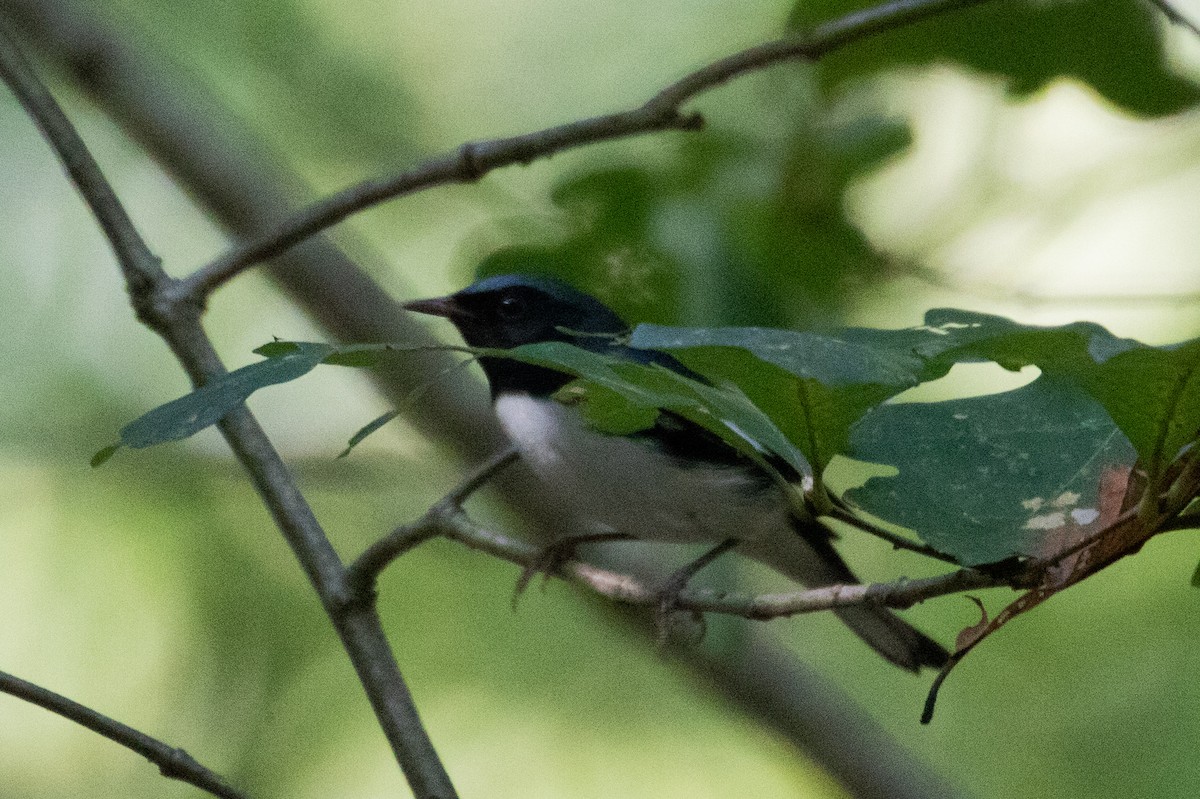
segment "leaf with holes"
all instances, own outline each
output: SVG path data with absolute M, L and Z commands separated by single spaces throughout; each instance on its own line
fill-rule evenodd
M 852 455 L 862 460 L 895 466 L 899 474 L 874 478 L 847 493 L 847 499 L 880 518 L 914 530 L 922 540 L 966 565 L 980 565 L 1012 557 L 1045 555 L 1058 544 L 1108 521 L 1101 493 L 1106 473 L 1128 470 L 1134 459 L 1133 449 L 1100 405 L 1074 387 L 1044 377 L 1015 391 L 943 402 L 884 405 L 866 416 L 852 434 Z

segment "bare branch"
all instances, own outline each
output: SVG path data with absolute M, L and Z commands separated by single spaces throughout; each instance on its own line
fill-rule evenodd
M 519 459 L 519 454 L 515 448 L 508 447 L 486 461 L 464 479 L 460 484 L 441 500 L 440 505 L 450 508 L 460 509 L 466 500 L 502 470 Z
M 418 799 L 450 799 L 457 795 L 421 722 L 374 609 L 355 600 L 347 572 L 279 454 L 244 405 L 228 414 L 218 425 L 307 574 L 342 641 L 398 761 Z M 173 284 L 135 230 L 120 202 L 72 125 L 4 32 L 0 29 L 0 72 L 11 84 L 80 189 L 115 251 L 140 318 L 162 337 L 197 386 L 226 371 L 200 324 L 201 308 L 185 295 L 165 291 Z
M 501 451 L 475 469 L 464 481 L 431 507 L 425 518 L 414 524 L 399 527 L 367 548 L 349 568 L 351 583 L 355 590 L 365 596 L 372 592 L 378 576 L 390 563 L 431 538 L 441 534 L 441 519 L 458 513 L 467 499 L 501 471 L 519 459 L 517 451 L 510 446 Z
M 830 585 L 789 593 L 753 595 L 690 588 L 681 592 L 672 606 L 680 610 L 717 613 L 755 620 L 765 620 L 867 603 L 903 609 L 928 599 L 969 590 L 1006 586 L 1008 582 L 972 569 L 960 569 L 940 576 L 918 579 L 901 579 L 891 583 Z M 423 519 L 412 525 L 399 528 L 366 551 L 353 568 L 372 580 L 379 571 L 398 556 L 434 537 L 443 536 L 473 549 L 529 569 L 542 563 L 542 548 L 475 525 L 457 506 L 438 502 Z M 556 575 L 618 602 L 656 608 L 662 599 L 660 587 L 647 585 L 629 575 L 575 560 L 568 560 L 558 568 Z
M 183 781 L 222 799 L 245 799 L 245 794 L 228 786 L 219 775 L 203 766 L 182 749 L 176 748 L 59 694 L 0 670 L 0 691 L 36 705 L 77 723 L 141 755 L 159 767 L 163 777 Z
M 853 13 L 820 26 L 807 36 L 792 36 L 744 50 L 703 67 L 660 91 L 643 105 L 630 110 L 593 117 L 518 136 L 464 144 L 452 153 L 391 177 L 366 180 L 301 210 L 261 237 L 243 243 L 180 282 L 178 291 L 200 300 L 245 269 L 281 253 L 305 239 L 373 205 L 436 186 L 477 181 L 492 170 L 517 163 L 526 164 L 567 149 L 619 138 L 669 130 L 697 130 L 704 124 L 699 114 L 685 114 L 680 107 L 690 100 L 741 75 L 795 59 L 814 60 L 861 39 L 988 0 L 898 0 Z
M 69 176 L 96 218 L 110 243 L 129 285 L 143 285 L 166 278 L 158 260 L 150 251 L 79 135 L 60 107 L 35 74 L 4 24 L 0 19 L 0 75 L 12 90 L 27 113 L 56 152 Z

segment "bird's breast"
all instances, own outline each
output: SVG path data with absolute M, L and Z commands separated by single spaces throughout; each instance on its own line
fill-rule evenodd
M 557 500 L 596 529 L 625 533 L 646 540 L 688 542 L 716 542 L 731 537 L 747 539 L 774 534 L 787 525 L 787 503 L 777 488 L 767 487 L 740 469 L 699 463 L 683 465 L 654 446 L 654 442 L 604 434 L 590 428 L 575 408 L 529 394 L 501 394 L 494 405 L 499 420 L 525 460 Z

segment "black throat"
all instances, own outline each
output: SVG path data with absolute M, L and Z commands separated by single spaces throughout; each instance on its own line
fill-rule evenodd
M 529 394 L 536 397 L 548 397 L 553 394 L 576 378 L 568 373 L 511 359 L 484 356 L 477 359 L 488 380 L 493 401 L 503 393 L 518 393 Z

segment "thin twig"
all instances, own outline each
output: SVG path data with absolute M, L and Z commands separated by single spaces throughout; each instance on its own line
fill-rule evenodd
M 684 114 L 681 107 L 688 101 L 739 76 L 787 61 L 803 59 L 814 60 L 864 38 L 988 0 L 898 0 L 847 15 L 817 27 L 808 36 L 793 36 L 752 47 L 712 63 L 667 86 L 642 105 L 634 109 L 585 119 L 517 136 L 464 144 L 455 151 L 388 178 L 366 180 L 301 210 L 261 237 L 242 243 L 181 281 L 176 290 L 198 301 L 247 268 L 275 256 L 311 236 L 373 205 L 440 185 L 475 182 L 494 169 L 518 163 L 525 164 L 567 149 L 609 140 L 667 130 L 696 130 L 704 123 L 698 114 Z
M 1171 23 L 1182 26 L 1190 31 L 1195 35 L 1200 36 L 1200 25 L 1194 22 L 1172 6 L 1168 0 L 1148 0 L 1152 5 L 1158 8 Z
M 198 762 L 182 749 L 176 748 L 57 693 L 4 672 L 0 671 L 0 691 L 6 693 L 55 713 L 99 734 L 141 755 L 159 767 L 161 774 L 165 777 L 185 782 L 222 799 L 246 799 L 245 794 L 227 785 L 221 777 Z
M 243 405 L 223 418 L 219 427 L 308 576 L 341 639 L 397 760 L 418 799 L 451 799 L 457 795 L 424 728 L 373 607 L 355 600 L 346 570 L 277 451 L 247 409 Z M 163 338 L 196 385 L 226 371 L 200 324 L 201 307 L 186 296 L 165 292 L 173 283 L 145 245 L 78 134 L 4 32 L 0 30 L 0 69 L 75 181 L 105 233 L 120 264 L 134 306 L 140 318 Z
M 510 446 L 501 451 L 482 464 L 444 497 L 432 506 L 424 519 L 414 524 L 397 527 L 391 533 L 370 545 L 353 563 L 349 568 L 350 579 L 355 591 L 364 594 L 373 591 L 378 575 L 393 561 L 441 532 L 440 519 L 459 512 L 464 502 L 494 476 L 520 458 L 518 452 Z
M 752 595 L 690 588 L 680 592 L 673 606 L 681 610 L 717 613 L 755 620 L 765 620 L 867 603 L 879 604 L 902 609 L 931 598 L 963 591 L 1005 586 L 1006 582 L 971 569 L 962 569 L 939 576 L 919 579 L 903 579 L 888 583 L 832 585 L 786 593 Z M 537 562 L 542 552 L 536 545 L 508 537 L 478 526 L 460 512 L 426 522 L 430 528 L 468 547 L 524 567 Z M 563 564 L 555 573 L 610 599 L 632 605 L 656 607 L 661 600 L 660 587 L 646 585 L 629 575 L 573 560 Z
M 460 509 L 466 500 L 501 471 L 518 460 L 520 456 L 517 450 L 510 446 L 495 455 L 480 465 L 455 488 L 440 501 L 439 505 L 448 508 Z

